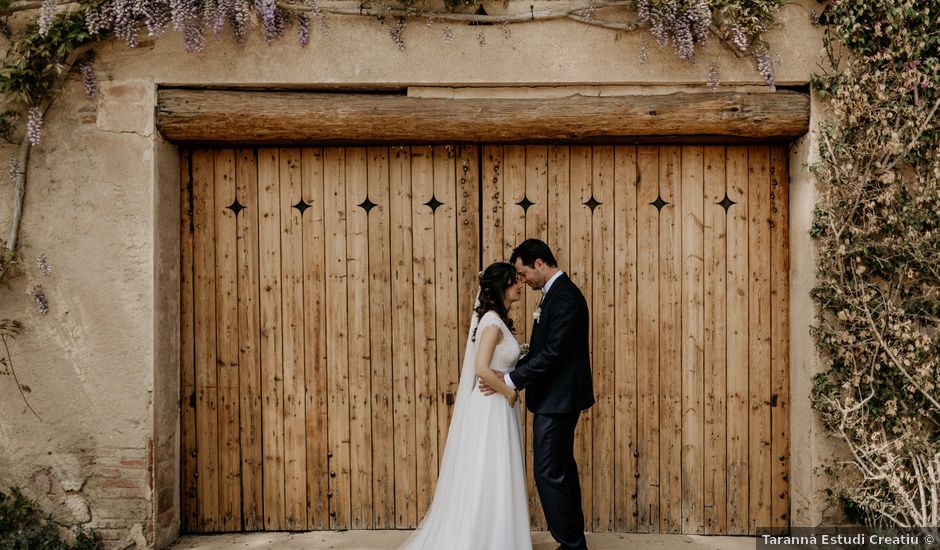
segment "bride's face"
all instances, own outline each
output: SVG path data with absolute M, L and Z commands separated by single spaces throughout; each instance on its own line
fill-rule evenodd
M 512 285 L 506 288 L 504 295 L 504 302 L 507 308 L 507 309 L 514 303 L 520 300 L 522 296 L 522 289 L 523 285 L 520 279 L 516 279 Z

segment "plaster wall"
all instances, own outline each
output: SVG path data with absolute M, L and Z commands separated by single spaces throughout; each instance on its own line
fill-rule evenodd
M 647 61 L 641 64 L 642 32 L 624 33 L 564 20 L 513 25 L 507 38 L 501 28 L 451 24 L 454 41 L 442 41 L 443 23 L 409 22 L 404 33 L 405 50 L 396 49 L 385 26 L 366 18 L 332 17 L 329 34 L 319 35 L 314 20 L 310 45 L 304 50 L 291 36 L 268 45 L 256 29 L 244 46 L 212 38 L 203 54 L 186 54 L 176 32 L 153 41 L 142 36 L 140 47 L 131 51 L 123 43 L 107 42 L 96 49 L 100 93 L 86 100 L 76 73 L 47 113 L 42 142 L 32 150 L 21 233 L 20 274 L 0 290 L 0 318 L 20 319 L 27 329 L 9 348 L 21 382 L 33 389 L 28 398 L 42 420 L 26 411 L 12 383 L 0 377 L 0 486 L 21 485 L 67 525 L 80 524 L 99 529 L 110 546 L 162 546 L 175 539 L 179 526 L 178 358 L 179 202 L 178 152 L 154 128 L 153 117 L 157 85 L 185 85 L 357 89 L 398 88 L 415 95 L 544 97 L 575 93 L 625 95 L 682 88 L 708 93 L 704 86 L 711 62 L 721 65 L 723 88 L 765 90 L 750 58 L 740 59 L 715 40 L 692 64 L 674 59 L 671 48 L 650 47 Z M 793 522 L 802 525 L 821 522 L 823 506 L 813 471 L 823 454 L 818 431 L 796 431 L 815 423 L 808 402 L 808 377 L 819 366 L 807 335 L 814 309 L 806 294 L 812 283 L 812 243 L 807 236 L 814 198 L 812 179 L 805 168 L 813 152 L 812 134 L 791 147 L 791 303 Z M 769 35 L 779 84 L 805 85 L 816 67 L 821 41 L 819 30 L 810 24 L 811 1 L 801 0 L 781 8 L 781 26 Z M 0 232 L 8 234 L 11 185 L 0 182 Z M 35 284 L 41 284 L 50 306 L 48 314 L 41 315 L 28 291 Z M 490 14 L 529 7 L 508 3 L 486 3 Z M 34 262 L 44 254 L 53 268 L 50 277 L 42 276 Z M 812 118 L 817 121 L 821 106 L 814 100 Z M 560 6 L 563 2 L 541 2 L 534 7 Z M 482 31 L 486 45 L 477 44 Z

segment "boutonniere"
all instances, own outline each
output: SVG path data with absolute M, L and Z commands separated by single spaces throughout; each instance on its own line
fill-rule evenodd
M 538 323 L 540 319 L 541 313 L 541 307 L 537 307 L 533 312 L 533 319 Z
M 524 357 L 528 354 L 529 350 L 529 344 L 527 343 L 521 343 L 520 346 L 520 355 L 519 357 L 520 359 Z

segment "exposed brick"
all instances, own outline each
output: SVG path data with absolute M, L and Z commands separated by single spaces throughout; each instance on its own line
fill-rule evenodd
M 118 457 L 108 456 L 100 456 L 95 459 L 94 464 L 100 468 L 102 467 L 107 468 L 117 468 L 121 467 L 120 460 L 122 460 Z
M 100 468 L 97 472 L 98 476 L 105 478 L 109 478 L 120 477 L 122 473 L 122 470 L 118 468 Z
M 105 487 L 139 488 L 144 486 L 142 480 L 138 479 L 112 478 L 114 479 L 106 479 L 102 481 L 101 486 Z
M 127 459 L 125 458 L 120 461 L 121 466 L 130 467 L 146 468 L 148 464 L 146 459 Z
M 143 487 L 138 488 L 121 488 L 116 494 L 122 497 L 136 499 L 146 499 L 149 493 L 149 490 Z
M 125 468 L 121 470 L 121 476 L 128 479 L 145 479 L 147 476 L 147 470 L 143 468 Z

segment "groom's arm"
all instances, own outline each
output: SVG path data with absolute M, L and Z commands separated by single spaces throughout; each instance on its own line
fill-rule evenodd
M 586 313 L 586 305 L 573 293 L 567 293 L 554 298 L 562 301 L 553 305 L 552 318 L 548 327 L 544 345 L 538 353 L 526 357 L 524 362 L 518 365 L 508 375 L 515 387 L 522 389 L 535 380 L 550 373 L 558 367 L 571 348 L 572 343 L 580 329 L 580 325 L 587 322 Z

